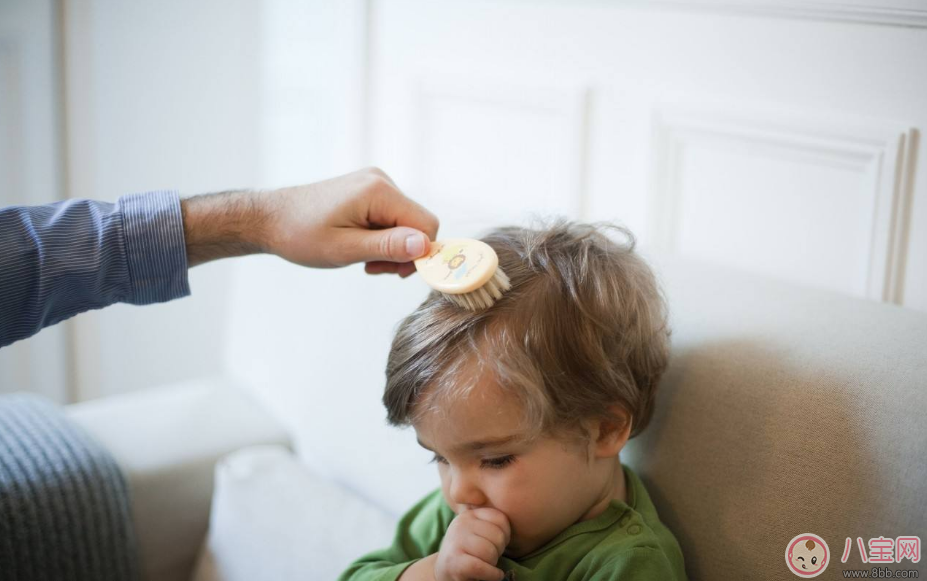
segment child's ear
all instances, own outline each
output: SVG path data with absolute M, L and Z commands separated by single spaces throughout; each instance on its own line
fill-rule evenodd
M 614 457 L 618 455 L 626 444 L 629 438 L 632 425 L 632 417 L 628 412 L 618 405 L 613 405 L 608 407 L 609 416 L 597 421 L 593 431 L 595 438 L 593 445 L 596 457 Z

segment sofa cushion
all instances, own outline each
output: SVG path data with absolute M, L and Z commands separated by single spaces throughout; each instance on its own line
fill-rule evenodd
M 257 444 L 289 445 L 289 436 L 276 421 L 232 382 L 222 378 L 204 378 L 148 390 L 122 394 L 71 405 L 66 410 L 68 417 L 87 431 L 111 453 L 126 476 L 131 492 L 132 510 L 145 581 L 186 581 L 191 575 L 198 551 L 207 530 L 214 469 L 220 458 L 237 449 Z
M 392 540 L 397 519 L 350 492 L 311 472 L 282 446 L 255 446 L 230 454 L 217 465 L 209 533 L 201 554 L 193 581 L 277 581 L 293 579 L 334 580 L 353 560 L 374 549 L 389 545 Z
M 927 315 L 895 306 L 847 297 L 827 291 L 797 287 L 703 263 L 665 257 L 654 264 L 668 295 L 673 332 L 671 364 L 660 386 L 653 424 L 623 453 L 623 460 L 636 469 L 651 493 L 663 519 L 681 542 L 691 579 L 791 579 L 784 560 L 786 546 L 797 534 L 814 533 L 826 541 L 832 556 L 825 579 L 844 569 L 869 569 L 874 565 L 862 563 L 855 539 L 885 538 L 927 533 L 927 468 L 923 459 L 927 444 Z M 848 536 L 855 545 L 846 565 L 840 562 Z M 925 567 L 906 560 L 888 568 L 913 569 Z

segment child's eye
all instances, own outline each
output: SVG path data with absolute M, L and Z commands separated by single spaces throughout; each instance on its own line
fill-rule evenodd
M 483 460 L 482 464 L 484 468 L 485 467 L 495 469 L 500 469 L 505 467 L 515 461 L 515 456 L 510 455 L 503 457 Z
M 509 456 L 483 460 L 481 464 L 483 468 L 499 469 L 503 468 L 515 461 L 515 456 Z M 439 455 L 435 454 L 429 463 L 448 464 L 447 460 Z

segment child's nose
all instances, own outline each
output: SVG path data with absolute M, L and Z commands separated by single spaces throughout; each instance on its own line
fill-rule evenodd
M 485 496 L 476 483 L 465 475 L 458 474 L 452 477 L 450 488 L 450 494 L 451 500 L 463 510 L 470 510 L 482 506 L 486 501 Z

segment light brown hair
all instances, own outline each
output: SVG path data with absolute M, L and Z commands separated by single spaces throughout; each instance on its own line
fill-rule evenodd
M 545 434 L 587 436 L 580 428 L 581 421 L 608 417 L 607 406 L 617 404 L 632 416 L 631 437 L 645 429 L 652 415 L 657 384 L 668 363 L 670 331 L 668 327 L 666 301 L 651 269 L 634 251 L 636 240 L 627 228 L 610 224 L 582 224 L 562 220 L 536 228 L 501 227 L 480 238 L 497 252 L 500 266 L 510 279 L 513 286 L 490 308 L 474 313 L 459 307 L 434 290 L 415 311 L 399 324 L 388 359 L 384 400 L 390 425 L 411 426 L 424 412 L 441 410 L 456 397 L 465 397 L 479 378 L 488 373 L 496 386 L 520 402 L 524 417 L 512 420 L 522 422 L 533 438 Z M 619 242 L 607 236 L 609 230 L 624 238 Z

